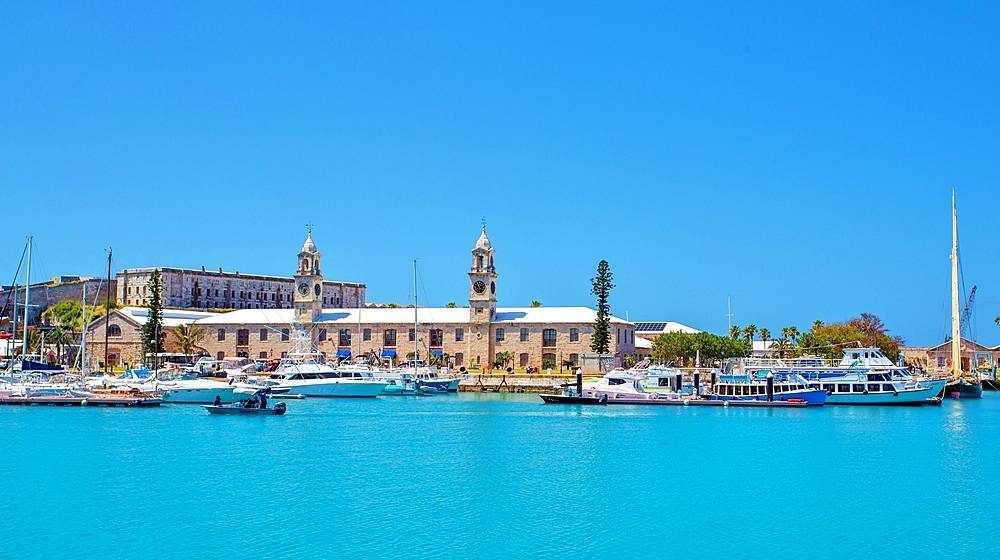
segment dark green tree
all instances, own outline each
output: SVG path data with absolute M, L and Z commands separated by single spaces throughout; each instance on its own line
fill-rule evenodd
M 606 260 L 601 260 L 597 269 L 597 275 L 591 279 L 592 285 L 591 294 L 597 296 L 597 316 L 594 326 L 594 331 L 591 343 L 591 350 L 598 354 L 608 354 L 610 345 L 610 306 L 608 302 L 610 291 L 616 286 L 612 283 L 613 275 Z
M 153 355 L 152 359 L 155 360 L 155 354 L 163 352 L 165 337 L 163 326 L 161 295 L 161 277 L 159 272 L 156 268 L 152 273 L 147 284 L 149 295 L 146 306 L 148 310 L 147 320 L 141 329 L 143 356 Z

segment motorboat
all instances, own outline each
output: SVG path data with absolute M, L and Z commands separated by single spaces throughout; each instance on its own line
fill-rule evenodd
M 403 365 L 399 370 L 400 375 L 407 375 L 414 383 L 417 389 L 426 392 L 457 392 L 461 379 L 457 377 L 439 375 L 437 367 L 431 366 L 430 367 L 417 365 L 411 363 Z
M 381 371 L 374 375 L 376 380 L 387 382 L 386 386 L 380 395 L 414 395 L 422 392 L 415 382 L 410 377 L 408 373 L 401 373 L 398 371 Z
M 544 393 L 539 395 L 543 402 L 549 404 L 567 404 L 590 405 L 606 404 L 608 400 L 606 395 L 598 396 L 589 396 L 584 393 L 582 372 L 578 371 L 575 383 L 564 383 L 555 387 L 562 391 L 557 394 L 552 394 Z
M 234 391 L 236 386 L 220 381 L 214 381 L 198 377 L 189 373 L 175 375 L 167 379 L 157 381 L 156 385 L 164 402 L 174 404 L 205 404 L 214 403 L 217 397 L 225 404 L 233 403 L 240 399 Z
M 288 355 L 281 360 L 277 369 L 268 379 L 268 383 L 272 388 L 285 389 L 291 394 L 299 394 L 314 397 L 376 398 L 389 383 L 376 380 L 370 371 L 364 371 L 360 368 L 334 368 L 327 363 L 324 354 L 317 352 L 296 352 Z
M 677 392 L 677 380 L 679 375 L 682 379 L 680 389 L 684 393 L 683 375 L 680 369 L 673 367 L 654 365 L 651 365 L 641 368 L 636 367 L 631 370 L 634 374 L 643 376 L 642 384 L 644 391 L 668 394 Z M 693 385 L 690 384 L 688 394 L 693 393 Z
M 582 396 L 603 398 L 609 401 L 621 399 L 634 400 L 650 400 L 659 398 L 658 394 L 645 391 L 642 385 L 644 376 L 623 370 L 613 370 L 595 382 L 583 382 Z
M 276 403 L 273 407 L 269 408 L 262 407 L 251 399 L 227 405 L 206 405 L 205 408 L 210 414 L 223 415 L 264 415 L 279 416 L 284 414 L 287 409 L 286 403 L 282 402 Z

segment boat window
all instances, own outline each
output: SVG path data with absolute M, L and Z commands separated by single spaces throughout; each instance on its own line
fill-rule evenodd
M 294 374 L 288 379 L 293 380 L 300 380 L 303 378 L 302 375 L 303 374 Z
M 891 384 L 884 384 L 882 385 L 883 391 L 890 392 L 896 391 L 893 385 Z
M 852 389 L 853 387 L 853 392 L 860 393 L 864 392 L 865 388 L 864 384 L 853 384 Z
M 610 378 L 609 380 L 608 378 L 608 384 L 611 385 L 621 385 L 626 383 L 623 379 Z
M 859 353 L 855 352 L 853 352 L 852 355 L 852 359 L 857 359 L 860 357 Z
M 754 385 L 755 386 L 751 386 L 750 390 L 750 394 L 753 395 L 757 395 L 758 393 L 758 386 Z
M 304 373 L 303 375 L 302 373 L 303 379 L 313 379 L 317 378 L 316 374 L 312 373 Z
M 846 393 L 850 392 L 850 385 L 848 384 L 838 384 L 837 387 L 837 392 L 842 393 Z
M 879 391 L 879 389 L 880 385 L 876 383 L 877 384 L 869 384 L 868 387 L 868 391 L 871 392 L 875 392 Z
M 783 389 L 781 385 L 775 385 L 774 388 L 774 392 L 779 393 L 779 392 L 783 392 Z
M 833 391 L 834 389 L 834 385 L 832 384 L 823 384 L 822 387 L 822 389 L 829 391 Z
M 657 381 L 657 386 L 662 387 L 666 387 L 670 385 L 670 381 L 669 378 L 665 377 L 659 377 Z

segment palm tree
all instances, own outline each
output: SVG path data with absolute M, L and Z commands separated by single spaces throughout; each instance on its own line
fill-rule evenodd
M 999 326 L 1000 326 L 1000 316 L 997 316 L 995 320 L 996 325 Z
M 542 306 L 542 304 L 540 301 L 534 300 L 530 303 L 530 307 L 533 308 L 537 308 Z
M 450 302 L 445 305 L 446 308 L 457 308 L 457 304 L 454 302 Z
M 798 339 L 799 333 L 798 329 L 794 325 L 787 328 L 789 337 L 793 343 Z
M 729 331 L 729 335 L 733 340 L 737 340 L 740 336 L 742 331 L 740 327 L 736 325 L 732 325 Z
M 49 342 L 56 345 L 57 353 L 61 361 L 63 354 L 63 345 L 72 345 L 75 341 L 74 335 L 60 327 L 55 327 L 49 334 L 47 338 Z
M 505 351 L 499 352 L 495 355 L 495 365 L 501 368 L 507 367 L 509 363 L 513 362 L 513 354 L 510 352 Z
M 792 351 L 793 347 L 791 343 L 785 338 L 776 340 L 771 347 L 772 352 L 777 351 L 779 358 L 783 358 Z
M 743 329 L 743 334 L 746 339 L 750 342 L 752 348 L 752 343 L 755 335 L 757 331 L 757 325 L 751 324 Z
M 764 348 L 766 352 L 767 346 L 767 342 L 770 337 L 770 333 L 769 329 L 765 328 L 761 328 L 759 331 L 760 337 L 764 343 Z
M 174 328 L 172 332 L 177 349 L 183 354 L 187 355 L 191 355 L 198 351 L 204 352 L 206 350 L 198 344 L 202 340 L 203 334 L 203 329 L 189 325 L 182 324 Z

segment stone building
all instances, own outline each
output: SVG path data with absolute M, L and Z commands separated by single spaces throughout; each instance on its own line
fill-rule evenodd
M 346 357 L 373 352 L 386 359 L 407 360 L 415 354 L 422 360 L 432 355 L 455 367 L 476 368 L 493 364 L 501 351 L 513 358 L 507 365 L 518 369 L 579 364 L 584 354 L 591 354 L 590 344 L 597 312 L 591 308 L 579 307 L 498 308 L 495 253 L 484 228 L 473 249 L 469 277 L 469 306 L 465 308 L 372 308 L 343 305 L 339 309 L 329 304 L 320 267 L 321 256 L 310 236 L 299 253 L 292 308 L 246 308 L 198 320 L 193 325 L 203 329 L 205 336 L 202 345 L 214 356 L 242 356 L 261 359 L 279 358 L 288 351 L 292 330 L 300 328 L 308 330 L 316 347 L 329 356 Z M 611 316 L 611 351 L 620 365 L 624 355 L 635 353 L 635 325 Z
M 952 371 L 952 353 L 951 342 L 949 341 L 932 347 L 904 347 L 900 349 L 905 358 L 906 364 L 914 366 L 934 375 L 949 375 Z M 960 344 L 961 367 L 962 371 L 969 372 L 971 367 L 978 369 L 986 369 L 1000 362 L 1000 346 L 991 348 L 969 340 L 962 338 Z
M 159 268 L 162 285 L 162 306 L 166 308 L 197 309 L 273 309 L 292 308 L 297 285 L 293 278 L 232 272 L 197 270 L 173 268 Z M 141 306 L 147 303 L 148 279 L 155 268 L 124 269 L 117 273 L 117 299 L 123 306 Z M 326 308 L 358 307 L 365 304 L 365 285 L 357 283 L 323 281 L 319 288 L 318 302 Z
M 92 303 L 103 304 L 107 288 L 107 281 L 100 278 L 90 278 L 75 276 L 59 276 L 51 278 L 49 282 L 33 284 L 30 286 L 29 303 L 29 324 L 37 324 L 43 312 L 50 307 L 60 302 L 69 300 L 82 302 L 85 286 L 88 302 Z M 0 306 L 3 310 L 0 316 L 11 316 L 16 305 L 18 326 L 23 322 L 23 318 L 25 295 L 25 287 L 21 286 L 3 286 L 0 290 Z M 116 293 L 116 280 L 111 280 L 111 294 Z
M 113 310 L 107 315 L 99 318 L 89 324 L 87 334 L 87 352 L 88 370 L 96 370 L 105 361 L 105 340 L 107 340 L 107 352 L 108 364 L 115 366 L 127 363 L 132 365 L 142 363 L 141 328 L 148 318 L 148 308 L 126 307 Z M 188 310 L 166 309 L 162 312 L 165 335 L 165 352 L 176 352 L 176 347 L 170 333 L 176 326 L 191 324 L 197 320 L 211 317 L 218 314 Z

